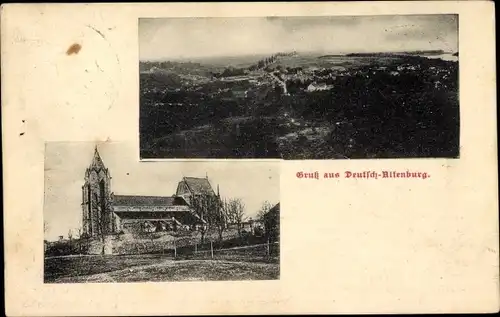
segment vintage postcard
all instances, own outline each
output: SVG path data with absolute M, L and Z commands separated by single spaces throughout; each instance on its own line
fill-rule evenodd
M 386 313 L 492 313 L 500 310 L 497 141 L 494 4 L 486 1 L 451 1 L 325 2 L 118 4 L 6 4 L 1 8 L 2 113 L 6 312 L 8 316 L 85 316 Z

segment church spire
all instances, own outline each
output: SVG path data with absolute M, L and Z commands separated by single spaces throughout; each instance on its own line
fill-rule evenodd
M 219 184 L 217 184 L 217 196 L 221 197 L 220 196 L 219 187 Z
M 94 154 L 92 162 L 90 166 L 90 169 L 100 170 L 101 169 L 105 169 L 104 163 L 103 162 L 98 151 L 97 146 L 95 146 Z

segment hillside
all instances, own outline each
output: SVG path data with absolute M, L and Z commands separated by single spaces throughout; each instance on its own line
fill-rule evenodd
M 274 158 L 297 159 L 420 157 L 457 157 L 459 148 L 458 63 L 437 58 L 427 58 L 414 55 L 368 55 L 352 56 L 294 54 L 263 59 L 265 67 L 252 70 L 228 67 L 218 72 L 208 64 L 201 67 L 208 75 L 189 74 L 189 69 L 184 69 L 176 76 L 141 73 L 140 126 L 141 158 Z M 439 54 L 439 50 L 413 53 Z

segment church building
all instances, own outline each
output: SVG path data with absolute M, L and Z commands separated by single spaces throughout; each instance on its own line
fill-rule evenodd
M 143 196 L 114 194 L 111 190 L 111 182 L 112 178 L 109 171 L 105 166 L 96 147 L 92 162 L 85 172 L 85 180 L 82 190 L 83 234 L 88 237 L 94 237 L 123 232 L 152 232 L 176 230 L 180 227 L 194 229 L 206 223 L 196 212 L 191 204 L 194 198 L 201 196 L 209 196 L 221 199 L 220 195 L 214 191 L 207 177 L 203 178 L 185 177 L 178 183 L 176 194 L 169 196 Z

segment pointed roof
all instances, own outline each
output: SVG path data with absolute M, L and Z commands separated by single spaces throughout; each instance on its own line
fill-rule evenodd
M 184 177 L 183 176 L 183 181 L 188 187 L 190 191 L 194 194 L 207 194 L 214 195 L 215 193 L 208 179 L 208 178 L 185 177 Z
M 95 170 L 106 169 L 98 151 L 97 146 L 95 148 L 93 159 L 91 164 L 89 168 Z

